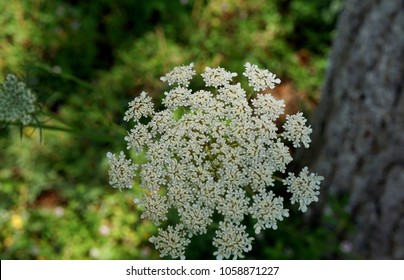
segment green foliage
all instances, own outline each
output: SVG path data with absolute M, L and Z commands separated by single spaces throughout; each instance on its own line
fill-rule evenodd
M 0 128 L 0 255 L 2 259 L 120 259 L 159 258 L 147 240 L 156 230 L 149 222 L 140 219 L 140 214 L 133 204 L 133 191 L 116 192 L 108 187 L 106 152 L 123 150 L 122 142 L 127 124 L 121 120 L 128 102 L 142 90 L 147 90 L 157 102 L 166 88 L 157 79 L 176 65 L 193 62 L 200 67 L 220 65 L 234 72 L 242 72 L 243 65 L 247 60 L 269 69 L 282 79 L 283 85 L 277 93 L 281 98 L 302 96 L 295 105 L 302 109 L 310 110 L 318 98 L 336 18 L 342 0 L 316 1 L 292 0 L 266 1 L 219 0 L 203 1 L 146 0 L 88 1 L 60 0 L 50 1 L 38 0 L 0 1 L 0 82 L 9 72 L 14 72 L 26 82 L 38 96 L 41 107 L 40 121 L 45 121 L 42 144 L 39 140 L 39 127 L 23 127 L 21 138 L 19 128 L 12 126 Z M 298 220 L 289 221 L 280 223 L 278 231 L 268 231 L 256 241 L 254 258 L 316 258 L 341 257 L 336 240 L 329 229 L 317 227 Z M 210 258 L 206 236 L 193 241 L 187 254 L 192 258 Z M 349 228 L 348 216 L 332 216 L 323 217 L 337 228 Z M 67 128 L 70 132 L 56 130 L 49 127 Z
M 156 257 L 146 241 L 154 231 L 154 227 L 149 222 L 140 220 L 129 193 L 118 193 L 106 188 L 106 161 L 101 154 L 95 163 L 95 149 L 85 159 L 78 153 L 69 154 L 73 149 L 65 148 L 73 142 L 71 134 L 47 131 L 43 140 L 43 145 L 39 143 L 38 132 L 33 133 L 26 127 L 23 140 L 19 140 L 18 132 L 14 131 L 1 143 L 7 147 L 3 162 L 5 168 L 0 172 L 0 200 L 2 211 L 0 217 L 0 225 L 2 229 L 0 234 L 2 258 L 33 259 L 86 259 L 90 258 L 111 259 L 146 258 Z

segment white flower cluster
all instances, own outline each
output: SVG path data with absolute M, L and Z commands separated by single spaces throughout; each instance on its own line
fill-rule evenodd
M 169 255 L 173 258 L 178 258 L 185 259 L 185 250 L 186 246 L 190 243 L 190 240 L 185 236 L 185 232 L 180 224 L 175 227 L 168 226 L 166 230 L 159 229 L 159 236 L 153 236 L 148 240 L 152 243 L 154 243 L 157 250 L 160 250 L 162 256 Z
M 134 120 L 135 122 L 139 121 L 141 117 L 146 116 L 153 115 L 154 111 L 153 105 L 151 97 L 148 96 L 146 92 L 143 91 L 138 98 L 129 103 L 129 108 L 126 112 L 124 117 L 124 121 Z
M 205 73 L 202 74 L 203 79 L 207 87 L 208 86 L 218 87 L 220 86 L 227 85 L 232 79 L 232 78 L 237 76 L 237 73 L 232 73 L 227 71 L 223 68 L 219 67 L 215 68 L 206 67 L 205 69 Z
M 296 147 L 309 145 L 311 128 L 304 125 L 306 121 L 301 112 L 287 117 L 282 131 L 278 131 L 275 121 L 284 113 L 285 104 L 268 93 L 257 93 L 254 99 L 248 101 L 246 93 L 239 83 L 230 83 L 236 74 L 219 67 L 215 68 L 206 67 L 202 77 L 207 87 L 215 87 L 214 91 L 203 90 L 193 91 L 187 87 L 195 72 L 191 65 L 177 67 L 160 79 L 176 86 L 165 94 L 163 102 L 165 110 L 154 112 L 151 99 L 144 91 L 130 103 L 125 116 L 126 121 L 133 120 L 135 124 L 126 137 L 127 147 L 137 154 L 141 153 L 145 158 L 143 165 L 135 166 L 121 153 L 119 158 L 108 152 L 110 167 L 110 185 L 120 188 L 128 188 L 136 170 L 140 174 L 139 179 L 143 194 L 134 201 L 143 211 L 142 218 L 149 219 L 160 228 L 157 236 L 152 236 L 150 240 L 160 252 L 162 257 L 185 258 L 185 249 L 193 236 L 206 233 L 209 226 L 218 223 L 212 245 L 217 249 L 214 254 L 218 259 L 241 258 L 252 249 L 252 240 L 243 221 L 249 214 L 255 222 L 254 228 L 256 235 L 266 229 L 277 229 L 277 223 L 290 215 L 284 204 L 284 198 L 274 193 L 275 180 L 281 181 L 292 195 L 290 202 L 299 204 L 299 210 L 306 211 L 309 204 L 317 200 L 319 185 L 322 178 L 304 168 L 297 177 L 290 172 L 285 180 L 279 178 L 286 170 L 292 159 L 287 142 Z M 280 80 L 267 70 L 263 70 L 247 62 L 245 74 L 255 91 L 274 87 Z M 175 226 L 169 225 L 164 228 L 168 213 L 177 212 L 179 221 Z M 220 221 L 213 221 L 219 216 Z
M 299 203 L 299 209 L 303 212 L 307 212 L 307 207 L 312 201 L 317 202 L 319 193 L 320 185 L 321 182 L 324 178 L 313 173 L 309 174 L 307 166 L 306 168 L 305 166 L 297 178 L 293 173 L 289 173 L 289 175 L 285 181 L 288 186 L 287 191 L 288 192 L 292 193 L 291 203 L 293 204 L 297 202 Z
M 186 87 L 188 86 L 190 81 L 192 78 L 196 73 L 197 72 L 193 69 L 195 64 L 191 63 L 190 65 L 186 66 L 180 66 L 176 67 L 171 71 L 164 76 L 160 78 L 160 80 L 166 82 L 170 85 L 177 83 L 177 84 L 182 85 Z
M 294 147 L 296 148 L 301 146 L 301 142 L 307 149 L 311 141 L 310 136 L 312 130 L 310 126 L 307 127 L 305 126 L 306 120 L 301 112 L 298 113 L 290 116 L 286 116 L 286 121 L 283 126 L 284 130 L 283 136 L 288 140 L 292 141 Z
M 275 77 L 277 76 L 269 71 L 270 70 L 264 69 L 259 69 L 257 65 L 253 65 L 247 62 L 245 65 L 246 69 L 243 75 L 247 77 L 251 86 L 253 86 L 255 91 L 263 90 L 267 88 L 273 89 L 275 86 L 275 84 L 280 84 L 281 80 Z
M 121 192 L 121 188 L 132 188 L 132 181 L 135 175 L 136 166 L 132 164 L 130 159 L 126 159 L 126 157 L 123 151 L 121 151 L 118 159 L 116 155 L 109 152 L 107 154 L 108 162 L 110 167 L 109 172 L 109 184 L 115 188 L 118 188 Z
M 33 123 L 33 114 L 37 111 L 36 103 L 37 99 L 35 94 L 28 88 L 24 82 L 18 81 L 17 77 L 13 74 L 8 74 L 0 88 L 0 122 L 9 123 L 20 123 L 26 125 Z

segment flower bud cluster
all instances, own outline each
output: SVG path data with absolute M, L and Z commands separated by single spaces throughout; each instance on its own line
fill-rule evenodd
M 18 123 L 23 125 L 27 125 L 32 123 L 34 114 L 37 110 L 36 104 L 37 100 L 36 95 L 28 88 L 24 82 L 18 81 L 17 77 L 13 74 L 8 74 L 5 78 L 4 82 L 0 87 L 0 122 L 9 123 Z

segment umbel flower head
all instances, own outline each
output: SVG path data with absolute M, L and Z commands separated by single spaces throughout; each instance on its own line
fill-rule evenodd
M 252 249 L 254 237 L 250 235 L 244 221 L 248 215 L 255 221 L 254 230 L 256 234 L 267 229 L 278 229 L 278 222 L 289 216 L 289 210 L 285 208 L 284 202 L 297 203 L 302 212 L 307 211 L 307 206 L 318 199 L 320 184 L 323 177 L 310 173 L 306 166 L 297 177 L 291 173 L 285 174 L 288 165 L 292 160 L 288 145 L 309 147 L 311 130 L 302 113 L 287 116 L 281 132 L 275 122 L 284 112 L 284 102 L 263 91 L 274 87 L 281 82 L 274 74 L 249 63 L 245 64 L 246 69 L 244 73 L 251 87 L 257 92 L 252 100 L 248 100 L 246 92 L 239 83 L 231 82 L 238 75 L 219 67 L 215 68 L 206 67 L 202 77 L 207 88 L 194 91 L 187 87 L 196 72 L 192 63 L 187 66 L 176 67 L 160 79 L 173 87 L 165 95 L 163 102 L 165 109 L 158 112 L 154 111 L 152 100 L 145 91 L 131 102 L 123 120 L 131 121 L 134 125 L 125 138 L 128 149 L 143 159 L 141 164 L 135 165 L 121 152 L 118 157 L 111 153 L 107 154 L 110 165 L 110 184 L 116 188 L 131 188 L 131 179 L 137 178 L 143 194 L 133 200 L 143 211 L 141 218 L 150 220 L 159 227 L 158 234 L 149 239 L 160 252 L 160 257 L 185 258 L 185 250 L 194 235 L 205 234 L 210 226 L 216 225 L 215 236 L 212 241 L 217 259 L 241 258 Z M 291 197 L 287 198 L 275 193 L 275 180 L 282 182 Z M 178 222 L 174 225 L 168 225 L 168 211 L 178 213 Z M 286 179 L 281 179 L 283 173 Z
M 18 80 L 14 74 L 8 74 L 5 78 L 4 82 L 0 87 L 0 122 L 9 123 L 20 123 L 26 125 L 32 123 L 33 119 L 33 115 L 36 111 L 36 97 L 29 88 L 27 88 L 26 84 Z

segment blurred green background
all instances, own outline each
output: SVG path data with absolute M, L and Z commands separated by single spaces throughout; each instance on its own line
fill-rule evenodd
M 122 119 L 128 103 L 143 90 L 148 91 L 159 105 L 166 86 L 158 79 L 175 66 L 194 62 L 199 73 L 206 66 L 221 66 L 241 75 L 244 63 L 248 61 L 267 68 L 281 78 L 282 84 L 274 91 L 275 95 L 286 100 L 288 112 L 303 111 L 309 116 L 317 104 L 337 18 L 343 4 L 343 0 L 221 0 L 151 0 L 82 1 L 76 0 L 0 0 L 0 82 L 9 73 L 15 73 L 37 93 L 41 106 L 41 119 L 46 126 L 63 128 L 67 130 L 26 127 L 21 130 L 14 126 L 0 127 L 0 259 L 158 259 L 158 254 L 147 239 L 157 231 L 151 223 L 140 219 L 140 214 L 133 204 L 134 190 L 119 192 L 108 186 L 106 151 L 118 152 L 126 149 L 123 137 L 129 127 Z M 292 217 L 280 223 L 278 231 L 269 230 L 257 237 L 247 258 L 268 259 L 323 259 L 348 257 L 346 248 L 338 240 L 338 232 L 350 226 L 341 202 L 331 200 L 323 218 L 329 224 L 329 228 L 306 222 L 303 213 L 292 211 Z M 192 259 L 213 259 L 210 234 L 194 239 L 185 254 Z

